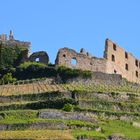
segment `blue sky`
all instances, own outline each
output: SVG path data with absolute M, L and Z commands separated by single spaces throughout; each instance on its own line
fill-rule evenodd
M 11 28 L 14 32 L 16 39 L 32 42 L 32 52 L 42 50 L 47 51 L 50 57 L 50 60 L 53 64 L 56 57 L 57 52 L 59 48 L 67 47 L 72 48 L 78 51 L 82 48 L 84 48 L 95 56 L 102 57 L 104 49 L 104 43 L 106 38 L 110 38 L 112 40 L 117 43 L 128 51 L 133 53 L 136 57 L 140 58 L 140 46 L 139 42 L 140 38 L 140 0 L 0 0 L 0 33 L 8 33 Z

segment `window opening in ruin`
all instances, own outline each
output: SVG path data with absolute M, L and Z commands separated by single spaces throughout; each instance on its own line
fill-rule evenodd
M 63 53 L 63 57 L 66 57 L 65 53 L 64 55 Z
M 128 54 L 129 53 L 125 52 L 125 58 L 128 59 Z
M 138 77 L 138 71 L 136 71 L 136 77 Z
M 116 52 L 116 44 L 113 44 L 113 48 Z
M 115 62 L 115 57 L 116 56 L 112 55 L 112 61 Z
M 128 70 L 128 64 L 125 64 L 125 69 Z
M 117 72 L 115 69 L 114 71 L 115 75 Z
M 138 60 L 135 60 L 135 64 L 138 68 Z
M 76 66 L 77 62 L 76 58 L 72 58 L 71 60 L 71 64 L 74 66 Z
M 140 61 L 139 63 L 139 69 L 140 67 Z
M 38 62 L 39 62 L 39 58 L 36 58 L 35 61 Z

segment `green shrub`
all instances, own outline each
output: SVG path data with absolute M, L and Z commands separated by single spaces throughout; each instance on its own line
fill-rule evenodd
M 45 68 L 46 66 L 47 65 L 39 62 L 25 62 L 21 64 L 20 64 L 19 68 L 23 69 L 32 68 L 36 69 L 41 68 Z
M 2 83 L 7 84 L 7 83 L 16 81 L 16 78 L 13 78 L 11 73 L 9 73 L 5 74 L 1 79 L 0 81 L 1 85 Z
M 14 73 L 15 77 L 17 77 L 18 80 L 21 80 L 32 79 L 47 77 L 56 77 L 57 75 L 57 73 L 55 67 L 49 67 L 45 64 L 38 62 L 26 62 L 20 65 L 20 66 L 16 68 L 16 72 Z
M 79 71 L 78 70 L 74 70 L 69 68 L 63 67 L 65 66 L 60 66 L 59 68 L 58 66 L 57 72 L 61 78 L 63 82 L 66 82 L 68 79 L 78 77 L 79 73 Z
M 92 76 L 92 72 L 90 71 L 86 71 L 88 70 L 82 72 L 82 77 L 85 78 L 91 78 Z
M 69 112 L 73 110 L 73 105 L 68 103 L 64 105 L 63 110 L 67 112 Z
M 92 74 L 91 71 L 83 71 L 79 69 L 74 69 L 68 68 L 64 66 L 59 66 L 57 70 L 58 75 L 60 76 L 63 82 L 65 82 L 70 79 L 79 77 L 86 78 L 91 78 Z

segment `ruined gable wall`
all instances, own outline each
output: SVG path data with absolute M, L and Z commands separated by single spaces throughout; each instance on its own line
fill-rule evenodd
M 38 51 L 40 52 L 34 52 L 33 55 L 32 53 L 28 59 L 29 61 L 34 62 L 40 62 L 46 64 L 50 63 L 49 62 L 49 57 L 47 53 L 48 52 L 42 51 Z M 35 60 L 38 59 L 38 61 Z
M 123 75 L 121 76 L 123 77 L 130 81 L 140 83 L 140 65 L 139 60 L 135 58 L 132 54 L 127 52 L 122 48 L 113 42 L 107 39 L 106 41 L 106 45 L 104 57 L 107 59 L 107 71 L 105 72 L 110 73 L 115 73 Z M 112 55 L 113 55 L 115 60 L 112 60 Z
M 108 39 L 107 38 L 106 42 L 104 54 L 104 58 L 99 58 L 93 57 L 87 54 L 86 52 L 78 53 L 74 50 L 66 48 L 64 48 L 60 49 L 57 55 L 56 62 L 56 64 L 61 65 L 63 65 L 67 67 L 80 69 L 84 70 L 88 70 L 106 73 L 111 74 L 118 74 L 122 75 L 122 77 L 127 79 L 128 81 L 133 82 L 140 83 L 140 60 L 139 60 L 130 53 L 125 51 L 125 49 L 124 49 L 115 43 Z M 71 62 L 72 58 L 76 60 L 76 64 L 74 66 Z
M 60 49 L 57 55 L 56 62 L 57 65 L 63 65 L 67 67 L 80 69 L 85 70 L 97 71 L 104 72 L 105 74 L 106 70 L 106 66 L 107 62 L 106 59 L 101 58 L 97 58 L 90 56 L 89 57 L 87 53 L 78 53 L 75 51 L 71 49 L 65 48 L 61 48 L 63 49 Z M 73 58 L 76 62 L 76 63 L 74 66 L 72 63 Z

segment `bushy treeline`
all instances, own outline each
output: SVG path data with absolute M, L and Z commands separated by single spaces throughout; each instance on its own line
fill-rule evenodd
M 1 80 L 0 81 L 1 83 L 5 83 L 12 82 L 16 80 L 25 80 L 29 79 L 44 78 L 44 77 L 48 78 L 52 77 L 57 78 L 59 77 L 60 78 L 62 82 L 66 82 L 69 79 L 79 77 L 86 78 L 90 78 L 92 74 L 90 71 L 84 71 L 77 69 L 73 69 L 67 68 L 63 66 L 59 66 L 47 65 L 42 63 L 36 62 L 25 62 L 14 68 L 1 68 L 0 71 L 0 76 Z
M 24 49 L 18 46 L 14 46 L 10 47 L 11 46 L 7 47 L 2 47 L 2 45 L 0 45 L 0 68 L 7 68 L 7 67 L 9 68 L 18 66 L 22 61 L 24 56 L 23 55 L 29 50 L 25 49 Z
M 36 78 L 51 77 L 55 77 L 57 76 L 57 72 L 55 68 L 53 67 L 48 66 L 42 63 L 32 62 L 26 62 L 20 65 L 20 66 L 16 68 L 16 70 L 13 75 L 14 76 L 19 80 L 32 79 Z

